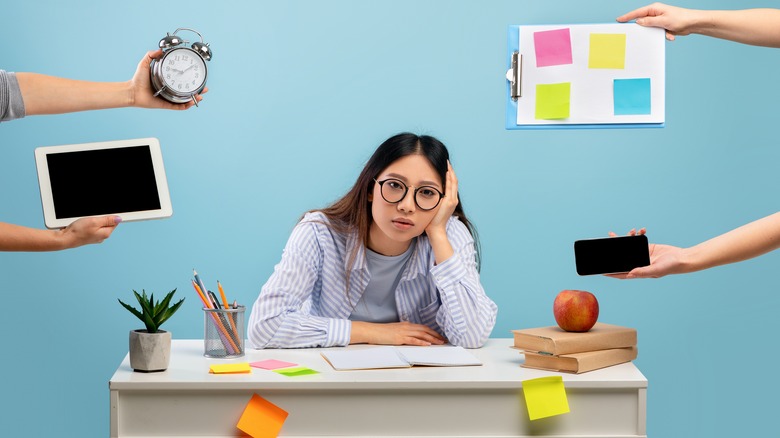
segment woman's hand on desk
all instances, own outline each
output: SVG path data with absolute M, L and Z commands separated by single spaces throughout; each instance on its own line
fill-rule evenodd
M 438 333 L 429 327 L 424 325 L 407 322 L 389 323 L 373 323 L 358 321 L 352 321 L 350 344 L 358 344 L 363 343 L 383 345 L 415 345 L 419 346 L 440 345 L 446 343 L 446 340 Z

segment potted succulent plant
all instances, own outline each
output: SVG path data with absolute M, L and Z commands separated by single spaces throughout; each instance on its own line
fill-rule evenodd
M 147 296 L 144 289 L 140 295 L 134 290 L 132 290 L 141 307 L 140 311 L 118 299 L 119 303 L 144 323 L 147 329 L 137 329 L 129 332 L 129 351 L 130 365 L 135 371 L 148 372 L 164 371 L 168 366 L 170 358 L 171 333 L 160 329 L 161 325 L 175 313 L 183 303 L 184 298 L 171 306 L 171 301 L 176 289 L 167 294 L 161 301 L 155 302 L 153 294 Z

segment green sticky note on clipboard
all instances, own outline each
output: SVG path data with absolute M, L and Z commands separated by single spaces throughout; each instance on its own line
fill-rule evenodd
M 527 380 L 521 382 L 524 395 L 530 420 L 535 420 L 562 414 L 570 412 L 562 376 L 550 376 Z
M 546 84 L 537 84 L 536 89 L 536 96 L 535 119 L 565 119 L 569 117 L 570 111 L 571 83 L 567 82 L 566 83 Z

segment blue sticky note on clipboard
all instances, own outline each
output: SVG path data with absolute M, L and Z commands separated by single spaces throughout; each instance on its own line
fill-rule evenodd
M 665 123 L 665 35 L 663 29 L 642 27 L 633 23 L 612 23 L 608 24 L 546 25 L 509 25 L 507 44 L 506 105 L 505 128 L 509 130 L 542 129 L 661 128 Z M 621 69 L 589 68 L 591 35 L 625 35 L 625 66 Z M 571 64 L 558 64 L 542 63 L 542 67 L 537 66 L 535 36 L 542 32 L 567 29 L 571 38 Z M 537 85 L 571 83 L 569 115 L 564 118 L 538 118 L 537 90 L 547 90 Z M 622 82 L 615 88 L 618 81 L 638 79 L 645 79 L 649 82 Z M 652 87 L 644 86 L 652 82 Z
M 614 79 L 614 111 L 615 115 L 626 115 L 647 114 L 651 114 L 651 80 L 648 78 L 639 78 L 635 79 Z

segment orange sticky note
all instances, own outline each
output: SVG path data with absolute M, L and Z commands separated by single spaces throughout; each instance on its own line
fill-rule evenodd
M 254 393 L 237 423 L 237 428 L 254 438 L 274 438 L 278 436 L 280 430 L 288 415 L 286 411 Z
M 235 363 L 233 364 L 219 364 L 211 365 L 209 372 L 215 374 L 242 373 L 251 373 L 251 368 L 249 363 Z

